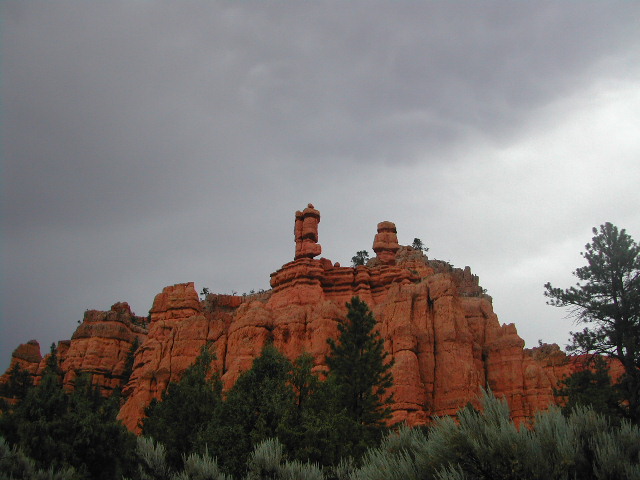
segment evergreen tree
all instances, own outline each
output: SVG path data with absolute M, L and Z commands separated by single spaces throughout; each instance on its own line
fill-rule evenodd
M 352 267 L 362 266 L 366 264 L 366 263 L 369 259 L 369 255 L 368 251 L 364 250 L 360 251 L 358 251 L 355 256 L 352 257 Z
M 359 454 L 365 447 L 371 444 L 364 435 L 361 429 L 348 414 L 341 399 L 340 390 L 333 376 L 324 381 L 318 383 L 318 387 L 309 398 L 300 418 L 299 431 L 301 435 L 296 443 L 286 442 L 286 437 L 281 437 L 287 446 L 290 457 L 305 462 L 309 461 L 317 463 L 325 467 L 336 465 L 344 458 Z
M 10 431 L 4 433 L 9 442 L 20 445 L 27 455 L 34 459 L 41 466 L 50 466 L 56 468 L 63 468 L 67 466 L 66 460 L 72 454 L 68 434 L 68 428 L 65 417 L 68 405 L 68 395 L 64 392 L 60 379 L 53 370 L 49 369 L 44 373 L 38 386 L 30 390 L 23 401 L 19 404 L 10 418 Z
M 411 246 L 413 249 L 425 252 L 426 253 L 429 249 L 429 248 L 424 246 L 423 242 L 418 238 L 414 238 L 413 242 Z
M 29 389 L 33 387 L 33 380 L 31 375 L 28 371 L 21 367 L 20 363 L 15 363 L 8 373 L 8 383 L 0 385 L 0 395 L 4 397 L 19 401 L 24 399 Z
M 330 369 L 329 378 L 336 386 L 340 406 L 354 425 L 349 436 L 353 443 L 356 452 L 375 441 L 376 436 L 391 414 L 389 405 L 392 400 L 387 394 L 387 390 L 392 386 L 393 381 L 391 372 L 392 362 L 387 360 L 389 355 L 384 349 L 384 341 L 375 329 L 376 321 L 367 304 L 358 297 L 353 297 L 351 303 L 347 303 L 348 312 L 346 322 L 338 324 L 340 335 L 338 341 L 328 340 L 331 350 L 326 362 Z
M 571 352 L 604 354 L 621 361 L 626 373 L 623 384 L 629 409 L 628 415 L 636 421 L 640 423 L 640 247 L 626 232 L 607 222 L 598 229 L 593 228 L 594 236 L 582 254 L 588 264 L 575 270 L 574 274 L 580 281 L 576 285 L 566 289 L 552 287 L 550 283 L 545 284 L 545 295 L 550 299 L 548 303 L 554 306 L 570 308 L 577 321 L 588 325 L 583 331 L 572 333 L 572 344 L 568 347 Z
M 14 445 L 12 448 L 0 435 L 0 480 L 79 480 L 77 473 L 71 468 L 64 469 L 59 471 L 51 467 L 44 469 L 39 469 L 34 460 L 25 455 L 22 449 Z
M 294 361 L 290 375 L 290 383 L 294 391 L 295 397 L 295 410 L 297 414 L 301 414 L 306 408 L 311 398 L 319 387 L 320 381 L 316 375 L 311 372 L 314 364 L 314 359 L 312 355 L 308 353 L 304 353 Z
M 289 458 L 304 462 L 313 462 L 325 466 L 330 466 L 338 462 L 343 454 L 343 444 L 348 432 L 347 427 L 349 420 L 337 401 L 337 391 L 334 380 L 322 381 L 312 372 L 314 360 L 310 354 L 303 354 L 295 360 L 288 382 L 294 390 L 293 404 L 286 413 L 277 431 L 279 440 L 284 444 Z
M 45 368 L 42 374 L 50 373 L 55 375 L 61 380 L 63 372 L 60 366 L 57 351 L 57 347 L 55 343 L 52 343 L 50 347 L 50 354 L 46 357 Z
M 320 381 L 316 375 L 312 373 L 313 361 L 313 356 L 306 353 L 296 359 L 291 366 L 291 369 L 287 376 L 286 382 L 292 388 L 292 403 L 286 411 L 284 416 L 280 424 L 277 429 L 280 440 L 293 451 L 306 457 L 303 452 L 305 448 L 303 445 L 307 427 L 305 424 L 310 412 L 309 408 L 315 394 L 319 387 Z
M 60 442 L 69 444 L 69 456 L 64 460 L 87 478 L 94 480 L 102 480 L 119 479 L 132 468 L 134 460 L 135 436 L 130 432 L 116 419 L 120 406 L 118 397 L 104 398 L 99 389 L 92 384 L 91 375 L 83 374 L 76 378 L 74 390 L 69 396 L 67 410 L 63 418 L 68 428 L 65 436 Z
M 289 383 L 292 363 L 270 344 L 263 349 L 260 356 L 255 359 L 251 369 L 242 373 L 235 384 L 229 391 L 218 416 L 214 421 L 210 421 L 207 428 L 200 437 L 199 446 L 200 453 L 207 450 L 219 457 L 221 465 L 228 472 L 239 478 L 244 472 L 246 459 L 257 443 L 272 437 L 276 437 L 284 421 L 294 404 L 294 391 Z
M 20 446 L 27 456 L 32 457 L 38 464 L 59 468 L 66 467 L 65 459 L 69 457 L 70 451 L 67 445 L 59 439 L 66 438 L 64 420 L 64 416 L 67 410 L 68 398 L 62 387 L 61 372 L 58 362 L 55 344 L 52 344 L 40 382 L 37 387 L 30 389 L 22 400 L 11 414 L 4 415 L 1 423 L 2 433 L 9 443 Z
M 136 336 L 127 354 L 125 362 L 125 367 L 123 371 L 122 385 L 124 386 L 128 383 L 133 372 L 135 359 L 135 354 L 140 344 L 139 340 Z
M 210 422 L 216 421 L 221 402 L 221 393 L 222 387 L 218 372 L 211 375 L 211 364 L 215 356 L 209 351 L 209 346 L 205 345 L 193 364 L 186 370 L 179 382 L 170 384 L 162 397 L 162 401 L 153 401 L 146 411 L 147 417 L 144 421 L 142 428 L 143 434 L 152 437 L 167 448 L 168 460 L 172 468 L 177 468 L 182 462 L 182 457 L 192 452 L 202 432 Z
M 564 397 L 565 401 L 562 411 L 568 415 L 580 406 L 589 406 L 596 412 L 607 416 L 613 419 L 623 416 L 622 401 L 620 389 L 613 384 L 610 376 L 608 367 L 604 359 L 600 357 L 594 357 L 593 369 L 587 368 L 576 372 L 559 382 L 560 388 L 554 391 L 556 396 Z
M 30 390 L 12 413 L 2 415 L 1 432 L 6 439 L 34 461 L 37 468 L 63 470 L 73 467 L 79 478 L 103 480 L 119 478 L 129 469 L 135 438 L 116 419 L 118 405 L 113 401 L 103 398 L 96 389 L 92 387 L 90 377 L 81 375 L 77 378 L 74 391 L 70 394 L 63 389 L 55 348 L 52 352 L 49 356 L 40 384 Z

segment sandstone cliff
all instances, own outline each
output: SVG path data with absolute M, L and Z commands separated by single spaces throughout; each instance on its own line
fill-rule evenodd
M 492 308 L 492 302 L 468 267 L 457 269 L 444 262 L 428 259 L 421 251 L 398 245 L 395 224 L 381 221 L 372 247 L 376 255 L 366 266 L 343 267 L 324 258 L 315 259 L 322 252 L 318 240 L 319 211 L 311 205 L 295 215 L 295 258 L 271 275 L 271 290 L 257 295 L 239 296 L 209 294 L 201 301 L 192 282 L 167 287 L 155 297 L 149 319 L 133 316 L 127 304 L 115 304 L 109 312 L 89 311 L 69 342 L 60 342 L 59 354 L 67 385 L 71 385 L 78 372 L 89 372 L 106 393 L 122 386 L 126 399 L 119 416 L 128 428 L 137 432 L 146 407 L 153 398 L 159 398 L 169 383 L 178 380 L 206 342 L 213 344 L 225 388 L 230 387 L 270 340 L 291 360 L 306 351 L 313 355 L 317 371 L 326 369 L 327 338 L 335 338 L 346 315 L 345 303 L 357 295 L 370 305 L 387 348 L 395 360 L 393 420 L 422 425 L 435 415 L 452 415 L 469 402 L 475 403 L 480 389 L 486 386 L 509 401 L 515 421 L 525 420 L 554 402 L 553 389 L 559 378 L 580 368 L 580 363 L 554 348 L 526 350 L 513 324 L 500 324 Z M 13 358 L 37 378 L 44 365 L 37 342 L 33 341 L 16 348 Z M 125 371 L 127 356 L 137 342 L 130 379 Z
M 130 374 L 127 370 L 127 361 L 134 348 L 147 337 L 147 318 L 134 316 L 128 304 L 123 302 L 114 304 L 109 311 L 86 310 L 82 321 L 70 340 L 58 342 L 57 353 L 61 369 L 64 373 L 64 384 L 71 388 L 78 374 L 85 373 L 92 375 L 93 383 L 100 387 L 104 395 L 109 395 L 117 388 L 121 388 L 128 379 Z M 47 356 L 42 356 L 39 343 L 34 339 L 24 344 L 20 345 L 13 353 L 9 371 L 17 364 L 22 368 L 30 372 L 34 379 L 34 383 L 38 384 L 46 364 Z M 6 382 L 6 374 L 0 377 L 0 383 Z

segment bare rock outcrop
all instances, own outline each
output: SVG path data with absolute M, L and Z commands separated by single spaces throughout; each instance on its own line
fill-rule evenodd
M 318 243 L 318 225 L 320 222 L 320 212 L 314 208 L 313 204 L 309 204 L 303 211 L 297 211 L 295 215 L 295 224 L 294 229 L 296 246 L 295 259 L 306 258 L 313 258 L 321 254 L 321 247 Z
M 395 261 L 396 253 L 400 247 L 398 243 L 396 226 L 393 222 L 383 221 L 378 224 L 377 229 L 377 233 L 374 238 L 373 249 L 379 261 L 385 265 L 395 265 Z
M 484 294 L 477 277 L 468 269 L 454 269 L 448 263 L 429 260 L 422 251 L 398 245 L 395 225 L 391 222 L 380 222 L 373 242 L 377 257 L 366 266 L 342 267 L 324 258 L 316 259 L 319 213 L 311 205 L 296 215 L 296 257 L 271 275 L 271 291 L 267 297 L 258 299 L 234 297 L 208 296 L 206 309 L 199 308 L 195 289 L 191 283 L 168 287 L 157 297 L 151 312 L 149 336 L 136 357 L 136 367 L 127 391 L 129 398 L 120 415 L 130 428 L 135 429 L 146 405 L 161 394 L 170 380 L 176 379 L 195 358 L 201 345 L 208 341 L 214 343 L 225 388 L 229 388 L 270 340 L 291 360 L 306 351 L 314 356 L 316 371 L 326 371 L 327 339 L 337 337 L 339 323 L 346 317 L 346 302 L 357 294 L 372 308 L 387 349 L 394 359 L 394 420 L 422 425 L 435 415 L 454 415 L 460 407 L 476 400 L 481 388 L 490 387 L 496 394 L 507 397 L 516 420 L 525 420 L 554 402 L 553 393 L 556 377 L 523 349 L 524 341 L 518 336 L 514 325 L 501 325 L 493 311 L 490 297 Z
M 39 382 L 39 377 L 40 367 L 43 360 L 39 343 L 37 340 L 31 340 L 26 343 L 20 345 L 13 351 L 9 367 L 6 373 L 0 377 L 0 385 L 9 381 L 8 373 L 13 370 L 16 366 L 30 373 L 35 383 Z
M 327 371 L 328 338 L 337 338 L 339 323 L 346 320 L 346 302 L 356 295 L 369 304 L 377 320 L 377 327 L 394 362 L 393 421 L 405 421 L 411 425 L 428 423 L 433 416 L 452 415 L 468 403 L 476 404 L 480 390 L 485 387 L 508 400 L 514 420 L 525 421 L 555 402 L 553 390 L 559 379 L 585 365 L 552 347 L 526 350 L 514 324 L 501 324 L 493 311 L 491 297 L 486 295 L 468 266 L 460 270 L 445 262 L 428 259 L 423 251 L 399 245 L 395 224 L 387 221 L 379 223 L 373 246 L 376 256 L 366 266 L 344 267 L 319 256 L 318 229 L 321 214 L 311 205 L 295 215 L 295 258 L 270 275 L 270 291 L 248 296 L 207 294 L 201 301 L 192 282 L 166 287 L 154 300 L 148 321 L 132 314 L 127 304 L 115 304 L 109 312 L 89 311 L 70 341 L 59 343 L 58 351 L 67 384 L 71 385 L 78 372 L 90 372 L 106 394 L 122 385 L 126 401 L 119 414 L 126 426 L 137 433 L 146 408 L 154 398 L 160 398 L 170 382 L 177 381 L 207 343 L 213 346 L 225 389 L 230 388 L 270 341 L 292 360 L 306 351 L 314 357 L 315 371 Z M 11 363 L 18 362 L 37 377 L 45 362 L 34 340 L 17 348 Z M 135 341 L 139 342 L 129 382 L 125 386 L 124 362 Z
M 83 320 L 74 333 L 70 341 L 58 344 L 58 352 L 61 369 L 65 372 L 64 379 L 64 385 L 73 385 L 78 373 L 86 373 L 91 375 L 93 384 L 99 387 L 107 395 L 125 384 L 130 374 L 127 363 L 129 356 L 133 354 L 133 350 L 146 338 L 148 330 L 147 318 L 135 316 L 126 302 L 120 302 L 113 305 L 109 311 L 89 310 L 85 312 Z
M 139 422 L 144 416 L 144 410 L 154 397 L 159 399 L 171 381 L 177 381 L 189 365 L 195 360 L 203 345 L 213 342 L 220 363 L 224 358 L 226 343 L 226 329 L 224 319 L 205 315 L 202 304 L 192 282 L 163 288 L 162 292 L 156 296 L 150 311 L 150 324 L 147 337 L 137 350 L 131 378 L 123 393 L 127 399 L 122 408 L 119 416 L 127 427 L 134 431 L 139 431 Z M 217 368 L 222 369 L 221 362 Z

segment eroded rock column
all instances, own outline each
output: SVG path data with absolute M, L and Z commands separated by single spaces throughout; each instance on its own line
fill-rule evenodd
M 309 203 L 307 207 L 302 212 L 297 211 L 295 215 L 295 229 L 294 229 L 296 245 L 295 260 L 302 258 L 313 258 L 321 254 L 321 246 L 318 242 L 318 225 L 320 222 L 320 212 L 314 208 L 313 204 Z
M 377 226 L 377 233 L 374 239 L 373 249 L 376 254 L 379 261 L 385 265 L 395 265 L 396 253 L 400 247 L 398 243 L 396 226 L 393 222 L 387 221 L 382 221 Z

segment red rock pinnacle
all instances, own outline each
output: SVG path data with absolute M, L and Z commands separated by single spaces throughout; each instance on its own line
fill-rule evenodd
M 393 222 L 387 221 L 382 221 L 377 226 L 377 233 L 374 239 L 373 249 L 381 263 L 387 265 L 395 265 L 396 261 L 396 253 L 400 247 L 398 243 L 396 226 Z
M 315 209 L 313 205 L 309 203 L 306 209 L 301 212 L 297 211 L 295 215 L 295 239 L 296 243 L 295 260 L 302 258 L 313 258 L 321 254 L 321 246 L 318 242 L 318 225 L 320 222 L 320 212 Z

